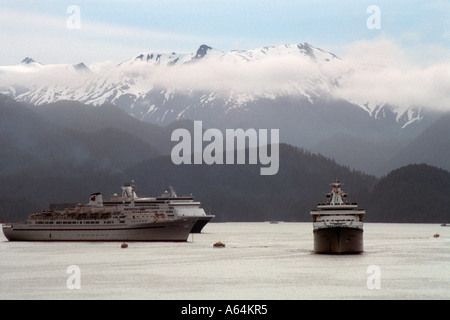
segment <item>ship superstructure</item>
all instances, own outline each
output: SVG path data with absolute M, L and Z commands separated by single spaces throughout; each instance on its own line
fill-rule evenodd
M 185 196 L 178 196 L 173 187 L 169 185 L 169 191 L 166 191 L 158 197 L 141 197 L 137 196 L 134 181 L 129 184 L 122 185 L 122 192 L 121 196 L 115 194 L 109 199 L 104 202 L 104 205 L 108 207 L 120 204 L 127 204 L 134 203 L 134 206 L 141 208 L 145 208 L 153 210 L 158 214 L 164 213 L 169 217 L 195 217 L 197 220 L 190 233 L 200 233 L 205 225 L 215 217 L 214 215 L 207 215 L 202 207 L 200 202 L 194 200 L 193 195 Z
M 359 253 L 363 251 L 363 218 L 365 214 L 365 210 L 358 207 L 357 203 L 349 203 L 344 200 L 348 195 L 341 190 L 341 184 L 338 179 L 331 184 L 332 188 L 331 192 L 326 195 L 329 200 L 325 203 L 318 204 L 317 209 L 310 212 L 313 222 L 314 244 L 314 251 L 317 253 Z

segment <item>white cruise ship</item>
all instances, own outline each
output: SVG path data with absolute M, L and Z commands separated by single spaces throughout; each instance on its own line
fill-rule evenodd
M 343 200 L 348 196 L 341 189 L 341 184 L 337 178 L 332 185 L 332 191 L 326 195 L 329 201 L 318 205 L 316 210 L 312 210 L 310 213 L 313 220 L 314 246 L 315 253 L 359 253 L 363 251 L 363 218 L 365 214 L 365 210 L 358 208 L 357 203 L 348 203 Z
M 198 218 L 194 216 L 182 216 L 171 214 L 165 207 L 139 206 L 132 197 L 129 202 L 124 201 L 105 205 L 102 195 L 98 192 L 90 195 L 90 200 L 88 204 L 61 208 L 52 208 L 31 214 L 25 222 L 19 223 L 6 223 L 2 225 L 3 232 L 9 241 L 186 241 Z

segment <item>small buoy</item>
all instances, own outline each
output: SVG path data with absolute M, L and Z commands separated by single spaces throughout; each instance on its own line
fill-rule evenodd
M 434 238 L 436 238 L 440 237 L 440 236 L 437 232 L 435 235 L 434 233 Z
M 221 248 L 225 247 L 225 244 L 219 241 L 220 242 L 216 242 L 213 246 L 215 248 Z
M 127 248 L 128 246 L 128 244 L 126 243 L 122 243 L 121 246 L 121 248 Z

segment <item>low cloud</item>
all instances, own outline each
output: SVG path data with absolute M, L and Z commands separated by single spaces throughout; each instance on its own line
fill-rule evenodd
M 154 82 L 164 87 L 175 88 L 179 90 L 216 91 L 226 94 L 230 92 L 238 94 L 251 94 L 256 96 L 273 95 L 284 95 L 304 93 L 309 90 L 316 89 L 326 84 L 326 75 L 322 74 L 319 65 L 313 63 L 307 58 L 284 56 L 266 58 L 255 63 L 243 61 L 218 61 L 214 59 L 207 60 L 197 63 L 186 64 L 162 69 L 154 74 Z M 324 83 L 319 83 L 321 79 Z
M 372 103 L 387 103 L 401 109 L 406 109 L 410 107 L 420 107 L 443 111 L 450 111 L 450 61 L 447 57 L 443 59 L 441 54 L 445 49 L 438 50 L 439 56 L 433 56 L 431 52 L 419 61 L 413 58 L 417 53 L 411 54 L 392 41 L 382 39 L 374 42 L 360 42 L 348 47 L 347 53 L 344 58 L 349 70 L 349 75 L 341 79 L 339 88 L 336 92 L 338 96 L 351 100 L 359 104 Z
M 32 87 L 37 84 L 49 83 L 54 91 L 66 89 L 71 86 L 80 93 L 74 96 L 80 97 L 87 87 L 100 90 L 106 86 L 112 87 L 122 84 L 121 89 L 129 86 L 128 93 L 143 95 L 154 87 L 167 88 L 173 91 L 190 92 L 194 91 L 213 92 L 233 97 L 258 97 L 273 98 L 280 95 L 303 95 L 313 100 L 317 96 L 331 98 L 341 98 L 369 108 L 386 103 L 397 108 L 400 114 L 410 107 L 420 107 L 443 111 L 450 111 L 450 62 L 447 57 L 439 59 L 429 53 L 426 60 L 417 61 L 416 56 L 390 40 L 382 40 L 360 42 L 350 45 L 340 59 L 316 49 L 316 59 L 298 52 L 295 46 L 279 46 L 268 55 L 258 48 L 245 56 L 244 52 L 234 52 L 222 53 L 213 49 L 204 59 L 189 63 L 170 65 L 147 61 L 132 61 L 116 66 L 109 60 L 91 64 L 92 74 L 79 74 L 67 66 L 49 66 L 42 68 L 38 66 L 0 67 L 0 87 L 15 84 Z M 433 52 L 441 54 L 447 51 L 442 48 Z M 124 80 L 128 86 L 123 86 Z
M 382 39 L 377 41 L 354 43 L 341 58 L 318 62 L 306 56 L 294 55 L 278 55 L 263 57 L 255 62 L 234 59 L 206 59 L 200 63 L 185 64 L 172 67 L 155 68 L 149 71 L 148 81 L 161 86 L 178 90 L 218 91 L 226 94 L 243 95 L 247 94 L 262 97 L 272 97 L 280 95 L 297 95 L 334 97 L 349 100 L 360 105 L 374 106 L 384 104 L 392 105 L 402 112 L 410 107 L 419 107 L 442 111 L 450 111 L 450 60 L 438 59 L 430 55 L 425 59 L 418 61 L 404 49 L 393 41 Z

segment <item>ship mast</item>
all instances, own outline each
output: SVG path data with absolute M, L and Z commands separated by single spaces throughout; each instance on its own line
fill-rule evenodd
M 177 195 L 173 187 L 170 185 L 169 187 L 170 193 L 170 197 L 176 198 L 177 196 Z
M 134 198 L 135 200 L 135 195 L 136 185 L 134 184 L 134 180 L 132 180 L 131 183 L 131 200 L 130 204 L 132 208 L 133 207 L 135 206 Z
M 131 184 L 126 183 L 123 187 L 122 185 L 122 198 L 129 199 L 129 198 L 133 199 L 138 196 L 135 194 L 136 186 L 134 183 L 134 179 L 133 181 L 132 179 Z
M 330 199 L 329 205 L 341 205 L 345 204 L 344 198 L 347 196 L 346 194 L 342 192 L 341 185 L 342 185 L 339 181 L 337 177 L 335 182 L 330 184 L 333 187 L 332 192 L 327 195 Z

